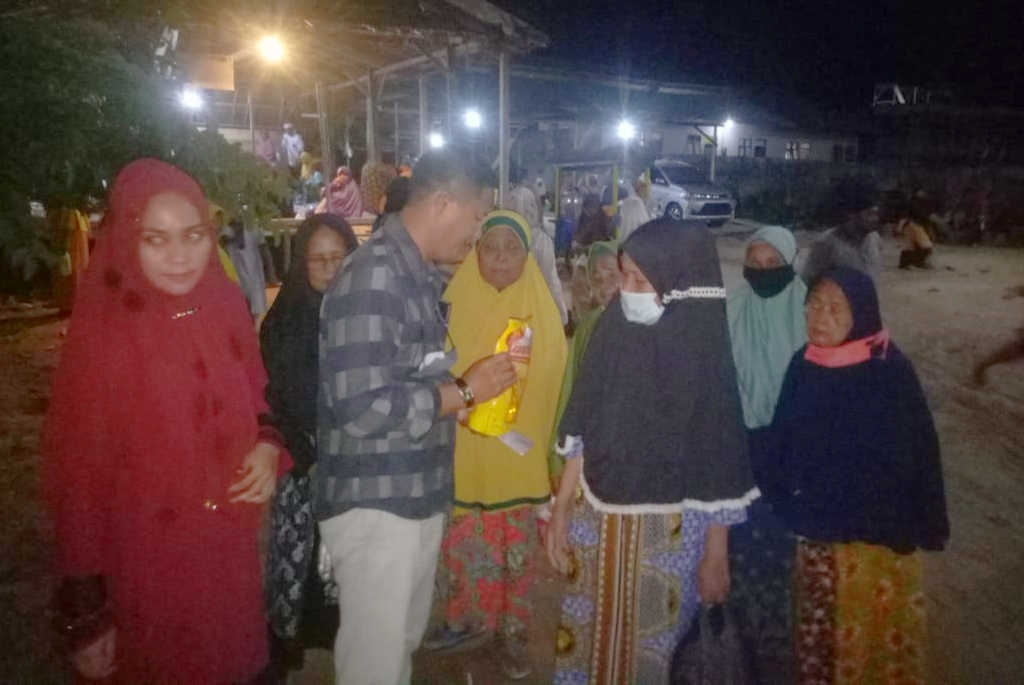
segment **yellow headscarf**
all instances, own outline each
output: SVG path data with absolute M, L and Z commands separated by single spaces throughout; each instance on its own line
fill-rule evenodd
M 567 346 L 559 312 L 536 261 L 528 249 L 523 272 L 517 281 L 500 292 L 483 280 L 475 248 L 460 267 L 445 292 L 445 297 L 452 305 L 449 332 L 459 356 L 452 372 L 459 376 L 476 360 L 493 354 L 497 340 L 511 318 L 526 319 L 533 330 L 533 344 L 528 378 L 514 430 L 533 440 L 533 448 L 525 455 L 519 455 L 496 438 L 481 436 L 460 425 L 457 430 L 455 453 L 455 502 L 457 515 L 470 508 L 499 509 L 543 503 L 550 496 L 547 451 L 567 355 Z M 527 220 L 514 212 L 498 211 L 490 213 L 484 223 L 484 231 L 497 226 L 509 227 L 527 245 L 532 237 Z
M 234 282 L 239 284 L 240 280 L 237 271 L 232 262 L 228 253 L 220 244 L 218 239 L 216 247 L 220 263 L 228 278 Z M 219 220 L 220 225 L 214 227 L 220 230 L 229 223 L 229 218 L 226 211 L 221 207 L 213 202 L 209 202 L 209 216 L 212 222 Z M 220 236 L 215 236 L 216 241 Z

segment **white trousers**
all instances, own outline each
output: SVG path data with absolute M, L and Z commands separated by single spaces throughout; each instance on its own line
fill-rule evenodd
M 390 513 L 373 509 L 354 509 L 318 524 L 321 536 L 330 554 L 334 578 L 339 587 L 340 626 L 334 644 L 335 685 L 408 685 L 411 681 L 411 655 L 419 646 L 430 616 L 435 575 L 444 525 L 444 514 L 439 514 L 423 520 L 406 519 Z

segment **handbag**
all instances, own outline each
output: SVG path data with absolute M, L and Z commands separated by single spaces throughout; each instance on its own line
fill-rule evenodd
M 728 609 L 722 604 L 703 604 L 696 620 L 674 650 L 672 657 L 670 676 L 670 685 L 754 685 L 755 681 L 750 656 L 745 647 L 734 619 Z

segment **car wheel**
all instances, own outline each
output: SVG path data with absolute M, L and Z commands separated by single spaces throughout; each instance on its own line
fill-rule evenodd
M 717 228 L 722 226 L 727 223 L 727 220 L 715 220 L 707 222 L 710 228 Z
M 683 220 L 683 208 L 677 203 L 672 202 L 667 206 L 664 215 L 666 217 L 675 220 Z

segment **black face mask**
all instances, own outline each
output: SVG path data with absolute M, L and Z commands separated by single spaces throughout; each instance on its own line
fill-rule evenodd
M 790 264 L 779 267 L 767 269 L 760 269 L 744 266 L 743 275 L 753 290 L 759 297 L 767 299 L 779 294 L 791 283 L 795 276 L 794 269 Z

